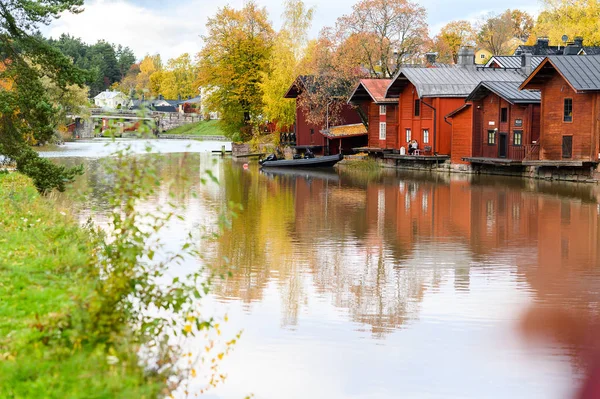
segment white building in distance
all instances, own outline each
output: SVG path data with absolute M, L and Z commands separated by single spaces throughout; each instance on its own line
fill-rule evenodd
M 120 92 L 107 90 L 103 92 L 94 97 L 94 102 L 96 106 L 101 107 L 107 109 L 115 109 L 126 108 L 129 104 L 129 100 L 127 96 Z

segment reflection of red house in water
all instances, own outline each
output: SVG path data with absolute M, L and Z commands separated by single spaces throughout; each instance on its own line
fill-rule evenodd
M 337 141 L 330 145 L 329 138 L 325 136 L 320 131 L 327 130 L 327 126 L 308 123 L 306 112 L 299 104 L 297 99 L 305 89 L 312 77 L 308 76 L 299 76 L 290 87 L 284 97 L 290 99 L 296 99 L 296 122 L 295 126 L 296 142 L 295 148 L 299 150 L 305 150 L 309 148 L 316 153 L 323 154 L 328 152 L 337 153 L 340 146 Z M 349 124 L 357 124 L 362 123 L 360 116 L 354 107 L 344 102 L 340 117 L 342 125 Z M 350 142 L 341 145 L 344 149 L 350 146 Z M 333 140 L 339 140 L 346 141 L 347 137 L 342 138 L 338 137 Z M 351 142 L 358 140 L 353 136 Z M 366 145 L 366 134 L 364 134 L 364 139 Z

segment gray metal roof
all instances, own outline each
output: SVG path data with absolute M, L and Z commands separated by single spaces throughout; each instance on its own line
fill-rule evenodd
M 488 67 L 495 61 L 497 64 L 503 68 L 512 68 L 514 69 L 521 68 L 521 56 L 493 56 L 488 62 L 485 66 Z M 546 58 L 543 56 L 531 56 L 531 66 L 533 70 Z
M 548 56 L 550 62 L 565 78 L 576 91 L 596 91 L 600 90 L 600 56 L 596 55 L 590 55 L 586 56 Z
M 402 90 L 409 81 L 416 87 L 419 97 L 466 97 L 483 81 L 495 82 L 498 81 L 506 81 L 510 82 L 519 81 L 523 81 L 526 77 L 518 70 L 507 70 L 496 68 L 478 68 L 472 67 L 444 68 L 402 68 L 396 77 L 389 86 L 386 97 L 391 98 L 397 98 Z
M 484 81 L 479 84 L 467 98 L 467 101 L 479 100 L 487 96 L 490 92 L 495 94 L 513 104 L 524 104 L 541 103 L 541 93 L 536 90 L 519 90 L 519 86 L 521 85 L 522 81 L 506 82 L 492 82 Z

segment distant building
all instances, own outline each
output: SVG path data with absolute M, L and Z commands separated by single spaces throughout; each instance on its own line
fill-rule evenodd
M 576 37 L 573 42 L 566 43 L 566 45 L 550 46 L 549 43 L 549 39 L 545 38 L 538 38 L 535 45 L 521 45 L 516 48 L 514 55 L 520 55 L 524 53 L 529 53 L 535 56 L 540 55 L 546 56 L 551 55 L 600 55 L 600 46 L 585 46 L 583 37 Z
M 96 106 L 107 109 L 117 109 L 124 108 L 128 107 L 129 103 L 129 99 L 126 95 L 121 92 L 117 91 L 111 91 L 109 90 L 102 92 L 95 97 L 94 98 L 94 102 Z
M 475 51 L 475 63 L 478 65 L 484 65 L 492 58 L 493 54 L 489 51 L 486 49 L 481 48 Z

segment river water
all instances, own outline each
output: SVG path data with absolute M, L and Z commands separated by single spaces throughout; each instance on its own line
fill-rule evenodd
M 246 170 L 244 162 L 212 156 L 210 150 L 220 150 L 222 143 L 157 140 L 153 145 L 165 154 L 161 175 L 165 180 L 184 169 L 200 196 L 185 199 L 186 217 L 163 231 L 165 245 L 175 248 L 189 228 L 212 225 L 229 200 L 244 206 L 229 230 L 217 242 L 203 243 L 205 262 L 226 257 L 231 261 L 232 278 L 217 282 L 203 308 L 207 313 L 228 314 L 224 335 L 244 330 L 242 339 L 220 367 L 228 376 L 226 383 L 204 397 L 240 399 L 251 393 L 257 398 L 533 398 L 556 399 L 571 398 L 582 378 L 583 366 L 576 347 L 563 341 L 526 341 L 518 327 L 525 311 L 533 306 L 549 309 L 559 307 L 590 313 L 596 312 L 600 282 L 600 190 L 596 186 L 559 184 L 498 177 L 466 177 L 396 171 L 368 172 L 361 171 L 261 172 L 254 162 Z M 109 154 L 115 147 L 98 141 L 72 144 L 43 154 L 65 164 L 84 163 L 87 171 L 70 190 L 86 192 L 86 205 L 75 207 L 83 220 L 92 215 L 100 224 L 105 210 L 101 193 L 111 190 L 99 159 Z M 201 185 L 202 171 L 211 168 L 221 183 Z M 183 275 L 197 267 L 199 261 L 189 261 L 173 274 Z M 168 195 L 160 191 L 148 207 L 167 201 Z M 141 151 L 144 143 L 132 141 L 134 150 Z

